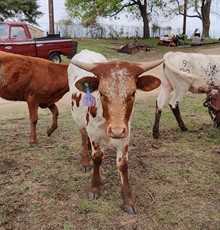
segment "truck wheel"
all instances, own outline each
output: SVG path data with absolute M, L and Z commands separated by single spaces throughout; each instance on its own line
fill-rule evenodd
M 49 61 L 50 60 L 56 63 L 61 63 L 61 58 L 59 53 L 55 52 L 53 53 L 51 53 L 49 57 Z

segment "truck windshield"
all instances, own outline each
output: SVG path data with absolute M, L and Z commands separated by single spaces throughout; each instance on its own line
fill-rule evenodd
M 8 35 L 9 31 L 9 26 L 6 24 L 0 24 L 0 39 L 6 39 L 9 37 L 9 33 Z

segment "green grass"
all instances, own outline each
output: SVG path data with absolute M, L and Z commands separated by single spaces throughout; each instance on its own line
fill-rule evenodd
M 206 109 L 198 105 L 203 98 L 188 96 L 181 105 L 183 117 L 190 130 L 184 133 L 178 130 L 177 125 L 169 108 L 162 114 L 160 139 L 154 141 L 151 137 L 152 120 L 154 115 L 154 97 L 145 102 L 137 101 L 135 108 L 129 158 L 130 166 L 130 177 L 134 195 L 140 213 L 132 217 L 121 210 L 120 183 L 120 178 L 116 170 L 115 153 L 111 150 L 106 156 L 103 166 L 103 174 L 102 195 L 99 200 L 92 202 L 87 197 L 91 175 L 81 173 L 80 166 L 81 139 L 76 126 L 69 116 L 68 107 L 60 112 L 59 128 L 50 138 L 46 137 L 46 128 L 51 119 L 49 113 L 40 115 L 38 127 L 46 127 L 38 130 L 40 146 L 36 148 L 29 148 L 26 143 L 28 138 L 16 134 L 15 146 L 11 139 L 11 134 L 21 126 L 28 128 L 28 120 L 22 120 L 11 125 L 10 122 L 0 122 L 4 125 L 1 134 L 7 142 L 1 142 L 1 171 L 0 176 L 3 186 L 0 195 L 0 213 L 1 225 L 8 229 L 12 228 L 31 229 L 125 229 L 129 228 L 152 229 L 206 229 L 210 227 L 217 230 L 220 223 L 218 194 L 219 184 L 219 157 L 216 152 L 219 145 L 219 130 L 213 129 Z M 153 204 L 147 192 L 152 194 L 155 200 Z M 196 116 L 189 116 L 189 111 L 196 113 Z
M 180 131 L 168 105 L 162 112 L 160 130 L 162 135 L 156 140 L 152 138 L 152 127 L 154 119 L 156 95 L 149 95 L 144 99 L 137 99 L 134 109 L 129 154 L 129 175 L 134 197 L 139 211 L 138 215 L 129 215 L 121 210 L 120 179 L 116 166 L 116 154 L 114 150 L 108 148 L 103 162 L 101 196 L 97 201 L 88 201 L 88 191 L 90 186 L 91 174 L 82 174 L 81 169 L 81 141 L 77 126 L 73 121 L 70 113 L 69 104 L 60 108 L 59 126 L 49 139 L 46 135 L 46 131 L 51 122 L 51 113 L 47 110 L 40 110 L 39 119 L 37 129 L 39 144 L 36 148 L 29 147 L 28 138 L 30 131 L 28 113 L 18 106 L 11 113 L 4 111 L 0 119 L 0 229 L 53 229 L 57 230 L 94 229 L 100 230 L 133 229 L 147 230 L 156 229 L 192 230 L 220 229 L 219 175 L 220 163 L 219 159 L 220 145 L 219 130 L 213 127 L 211 119 L 208 114 L 207 109 L 203 107 L 204 95 L 196 95 L 188 94 L 180 106 L 183 119 L 189 131 L 185 132 Z M 119 40 L 98 41 L 87 39 L 79 42 L 79 49 L 88 48 L 99 52 L 101 49 L 109 58 L 116 57 L 120 59 L 138 61 L 151 59 L 170 49 L 166 46 L 158 55 L 158 46 L 148 53 L 142 52 L 134 55 L 120 54 L 113 50 L 105 47 L 116 48 L 123 41 Z
M 149 61 L 157 59 L 162 58 L 165 53 L 171 51 L 175 52 L 179 51 L 186 52 L 192 52 L 196 47 L 196 52 L 200 52 L 197 50 L 200 49 L 210 47 L 216 48 L 215 47 L 220 45 L 220 42 L 216 39 L 205 40 L 204 42 L 205 46 L 195 47 L 190 46 L 191 42 L 192 41 L 188 41 L 188 45 L 181 46 L 175 47 L 170 47 L 158 45 L 158 38 L 144 39 L 139 39 L 138 42 L 139 44 L 148 45 L 151 47 L 150 51 L 146 51 L 142 50 L 136 54 L 132 54 L 120 53 L 116 51 L 123 45 L 129 43 L 134 42 L 134 39 L 130 38 L 131 39 L 92 39 L 87 38 L 78 41 L 77 53 L 84 49 L 88 49 L 102 54 L 109 60 L 114 60 L 133 61 L 131 62 L 138 61 Z M 62 57 L 63 62 L 69 63 L 69 59 L 65 57 Z M 211 44 L 215 42 L 218 44 Z
M 142 51 L 136 54 L 131 55 L 129 54 L 125 54 L 116 52 L 117 49 L 122 45 L 133 42 L 135 40 L 131 38 L 129 39 L 87 39 L 86 37 L 86 39 L 78 41 L 78 47 L 77 52 L 79 52 L 83 49 L 88 49 L 100 53 L 104 55 L 109 59 L 113 59 L 126 60 L 133 61 L 137 59 L 141 62 L 145 56 L 150 56 L 152 59 L 159 55 L 161 55 L 161 56 L 165 53 L 171 51 L 179 51 L 188 52 L 186 51 L 192 49 L 191 45 L 190 47 L 191 42 L 189 39 L 188 44 L 189 45 L 175 47 L 159 46 L 158 45 L 158 40 L 157 38 L 145 39 L 140 39 L 139 38 L 138 43 L 146 45 L 148 45 L 152 47 L 150 52 L 148 52 Z M 211 44 L 214 42 L 218 43 L 219 46 L 220 42 L 216 39 L 209 39 L 211 40 L 206 40 L 205 39 L 204 44 Z M 211 45 L 209 46 L 213 46 L 215 45 Z

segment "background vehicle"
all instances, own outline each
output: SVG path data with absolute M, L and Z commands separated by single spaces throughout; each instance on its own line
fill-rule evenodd
M 170 34 L 168 35 L 164 35 L 159 38 L 158 46 L 159 45 L 172 46 L 176 46 L 185 45 L 186 43 L 187 35 L 183 34 L 176 35 Z
M 53 35 L 49 35 L 45 37 L 33 39 L 28 28 L 27 24 L 23 22 L 0 22 L 0 50 L 7 52 L 24 55 L 29 56 L 38 57 L 50 60 L 57 63 L 61 63 L 61 54 L 70 58 L 76 55 L 78 42 L 74 41 L 70 38 L 66 38 L 62 37 L 58 34 Z

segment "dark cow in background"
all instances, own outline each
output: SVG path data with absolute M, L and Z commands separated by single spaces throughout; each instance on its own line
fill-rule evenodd
M 155 120 L 153 128 L 153 137 L 158 139 L 159 135 L 159 124 L 162 111 L 164 106 L 168 100 L 170 94 L 173 93 L 169 104 L 181 130 L 186 131 L 187 129 L 181 117 L 179 108 L 179 104 L 182 100 L 188 91 L 195 93 L 207 93 L 210 86 L 220 86 L 220 55 L 207 55 L 196 53 L 169 52 L 164 55 L 164 62 L 163 64 L 160 78 L 162 82 L 161 84 L 160 93 L 157 99 L 156 109 Z M 218 124 L 216 125 L 219 126 L 220 124 L 220 114 L 218 112 L 216 120 Z
M 91 186 L 89 192 L 89 199 L 97 199 L 100 195 L 100 185 L 101 181 L 100 174 L 100 166 L 104 158 L 103 147 L 100 142 L 107 139 L 117 150 L 117 164 L 121 177 L 121 188 L 123 203 L 123 209 L 130 213 L 136 213 L 136 211 L 128 178 L 128 149 L 130 136 L 131 116 L 135 99 L 136 91 L 138 89 L 145 91 L 150 91 L 156 88 L 160 85 L 160 80 L 153 76 L 145 74 L 144 76 L 138 77 L 143 73 L 157 66 L 163 62 L 163 59 L 147 63 L 112 62 L 108 62 L 105 57 L 100 54 L 87 50 L 83 50 L 72 58 L 71 63 L 68 69 L 68 78 L 72 104 L 72 114 L 74 119 L 79 127 L 81 133 L 83 146 L 82 165 L 86 173 L 90 166 L 90 158 L 89 153 L 91 150 L 91 157 L 93 161 L 93 172 Z
M 57 128 L 58 107 L 54 104 L 63 97 L 63 95 L 69 91 L 68 83 L 67 72 L 68 65 L 64 64 L 57 64 L 43 59 L 30 57 L 19 55 L 11 54 L 4 52 L 0 52 L 0 97 L 7 100 L 20 101 L 26 101 L 28 105 L 31 128 L 29 143 L 34 147 L 37 143 L 36 126 L 38 119 L 38 107 L 45 108 L 49 108 L 51 112 L 53 117 L 51 126 L 46 133 L 50 136 Z

